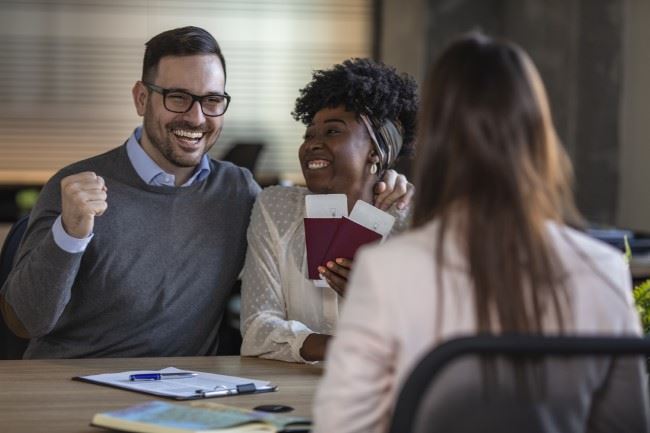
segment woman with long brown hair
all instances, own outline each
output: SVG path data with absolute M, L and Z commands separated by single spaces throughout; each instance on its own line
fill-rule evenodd
M 630 274 L 621 254 L 571 228 L 581 223 L 571 193 L 572 168 L 555 132 L 543 84 L 531 60 L 518 46 L 474 33 L 451 44 L 432 67 L 424 88 L 417 149 L 414 231 L 359 254 L 348 288 L 349 295 L 328 357 L 327 370 L 315 401 L 315 432 L 385 432 L 397 391 L 419 358 L 441 342 L 456 336 L 480 333 L 585 334 L 641 334 L 640 323 L 632 301 Z M 561 431 L 589 431 L 586 426 L 609 426 L 615 431 L 647 431 L 646 379 L 639 362 L 630 362 L 623 371 L 603 362 L 578 374 L 571 386 L 579 387 L 580 398 L 566 402 L 561 411 L 550 408 L 547 415 Z M 638 411 L 621 411 L 620 395 L 625 397 Z

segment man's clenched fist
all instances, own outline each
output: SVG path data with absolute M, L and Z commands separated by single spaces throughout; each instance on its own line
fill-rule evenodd
M 93 172 L 84 172 L 65 177 L 61 181 L 62 213 L 62 222 L 64 230 L 71 236 L 80 239 L 87 237 L 92 233 L 94 225 L 94 218 L 103 214 L 107 208 L 107 189 L 104 181 L 102 177 L 98 176 Z

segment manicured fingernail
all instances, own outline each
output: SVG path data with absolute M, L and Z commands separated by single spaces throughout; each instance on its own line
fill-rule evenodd
M 326 270 L 324 267 L 320 266 L 317 268 L 319 273 L 323 274 L 327 271 Z
M 328 263 L 327 261 L 327 266 L 328 268 L 332 268 L 334 267 L 334 263 L 330 261 Z
M 334 261 L 336 261 L 336 263 L 341 264 L 343 263 L 343 259 L 342 258 L 338 258 Z

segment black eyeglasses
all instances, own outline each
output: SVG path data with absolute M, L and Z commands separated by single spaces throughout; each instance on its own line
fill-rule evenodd
M 231 96 L 224 92 L 224 94 L 217 94 L 215 93 L 202 96 L 198 96 L 181 90 L 163 88 L 147 82 L 142 83 L 151 90 L 161 94 L 163 97 L 163 105 L 168 111 L 176 113 L 187 113 L 192 107 L 194 102 L 198 101 L 202 111 L 205 116 L 216 117 L 223 115 L 226 111 L 231 100 Z

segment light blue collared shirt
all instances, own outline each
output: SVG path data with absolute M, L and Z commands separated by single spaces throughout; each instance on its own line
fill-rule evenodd
M 142 126 L 136 128 L 125 144 L 128 157 L 137 174 L 146 184 L 154 186 L 175 186 L 175 176 L 166 172 L 154 162 L 152 158 L 143 150 L 140 144 L 140 140 L 142 135 Z M 86 248 L 93 236 L 92 232 L 87 238 L 79 239 L 71 236 L 66 233 L 62 225 L 61 217 L 59 214 L 52 228 L 53 236 L 56 244 L 65 251 L 73 254 L 85 251 Z M 193 174 L 181 187 L 185 187 L 190 186 L 205 179 L 210 173 L 210 164 L 208 155 L 203 155 L 199 164 Z
M 142 135 L 142 127 L 140 126 L 134 130 L 134 132 L 129 138 L 126 144 L 126 148 L 129 159 L 135 170 L 141 179 L 149 185 L 158 186 L 175 186 L 175 176 L 166 172 L 160 167 L 154 161 L 143 149 L 139 143 Z M 210 172 L 210 165 L 208 156 L 204 155 L 193 174 L 181 187 L 189 186 L 206 178 Z

